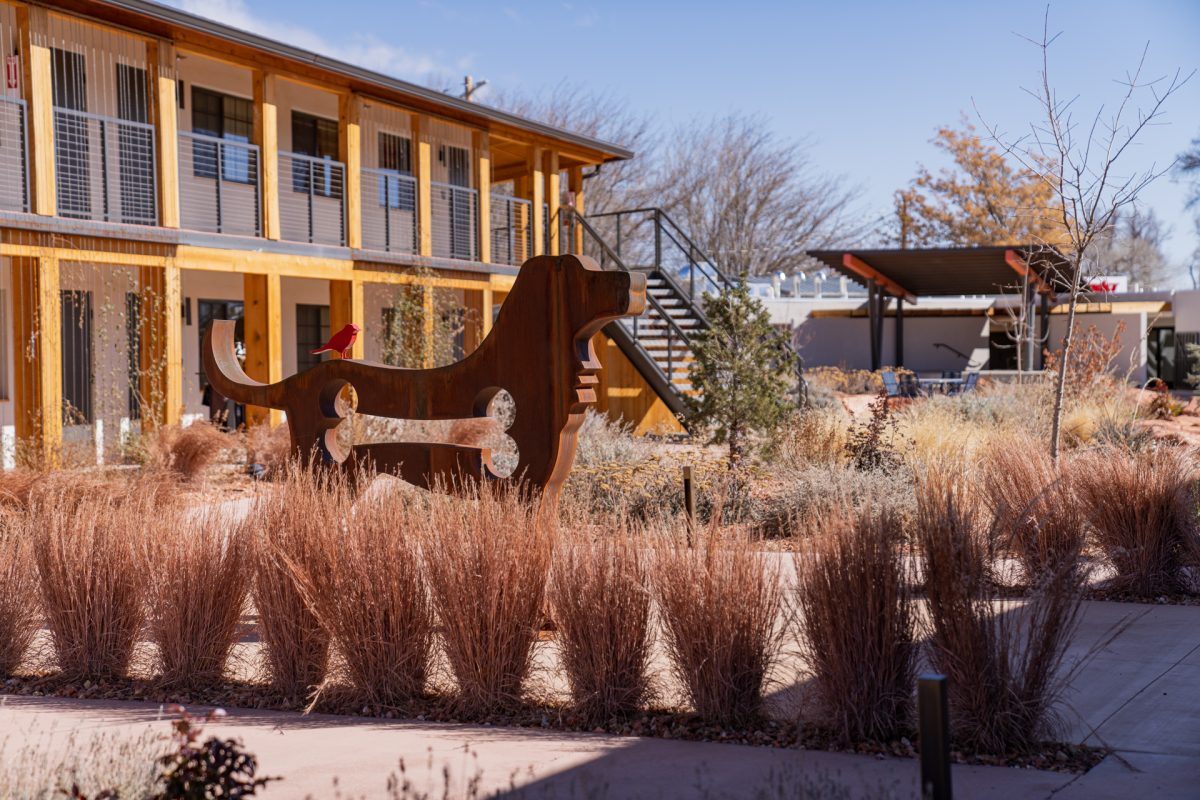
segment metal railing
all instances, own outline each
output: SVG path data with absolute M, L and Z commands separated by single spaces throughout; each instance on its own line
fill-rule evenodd
M 191 230 L 249 236 L 261 236 L 261 190 L 259 149 L 256 145 L 189 132 L 179 132 L 179 183 L 181 226 Z
M 55 170 L 58 215 L 71 218 L 148 225 L 157 224 L 157 184 L 154 127 L 149 124 L 134 122 L 55 107 L 54 112 Z
M 474 189 L 435 182 L 431 184 L 432 238 L 433 256 L 473 261 L 478 259 L 478 227 L 477 222 L 478 192 Z
M 317 158 L 301 154 L 281 151 L 278 155 L 278 172 L 280 184 L 278 188 L 281 236 L 284 240 L 341 246 L 346 244 L 345 196 L 345 164 L 328 158 Z
M 530 201 L 506 195 L 492 194 L 490 219 L 491 237 L 491 258 L 493 263 L 506 264 L 519 266 L 532 255 L 532 205 Z
M 403 253 L 416 253 L 418 248 L 417 201 L 418 184 L 414 177 L 390 170 L 363 168 L 361 180 L 362 244 L 365 249 Z
M 0 96 L 0 209 L 26 212 L 30 211 L 27 126 L 26 106 L 23 100 Z

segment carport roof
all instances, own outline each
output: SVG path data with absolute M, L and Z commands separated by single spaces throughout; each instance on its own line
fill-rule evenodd
M 1067 259 L 1055 248 L 1042 245 L 1007 245 L 1001 246 L 910 249 L 859 249 L 806 251 L 808 255 L 854 281 L 862 283 L 872 280 L 887 293 L 915 303 L 917 297 L 984 295 L 1019 292 L 1026 271 L 1039 291 L 1066 291 L 1069 287 Z

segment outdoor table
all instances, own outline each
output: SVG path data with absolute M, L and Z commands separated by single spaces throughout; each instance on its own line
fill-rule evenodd
M 926 389 L 928 396 L 932 397 L 934 393 L 934 389 L 937 388 L 944 393 L 950 387 L 962 385 L 964 382 L 964 378 L 925 378 L 918 380 L 919 385 Z

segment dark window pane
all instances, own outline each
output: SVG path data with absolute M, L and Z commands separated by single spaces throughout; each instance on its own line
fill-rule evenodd
M 322 354 L 314 355 L 311 351 L 319 348 L 327 342 L 330 336 L 329 307 L 324 305 L 311 305 L 297 304 L 296 309 L 297 358 L 297 371 L 302 372 L 314 366 L 322 361 Z

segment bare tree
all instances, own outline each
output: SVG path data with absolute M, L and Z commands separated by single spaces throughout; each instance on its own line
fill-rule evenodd
M 1100 274 L 1125 275 L 1132 284 L 1139 284 L 1145 288 L 1155 287 L 1164 283 L 1171 277 L 1172 269 L 1163 250 L 1163 243 L 1168 234 L 1152 208 L 1143 209 L 1136 204 L 1118 214 L 1111 230 L 1098 241 L 1088 271 Z
M 1180 174 L 1190 179 L 1191 186 L 1190 190 L 1189 205 L 1200 204 L 1200 136 L 1192 140 L 1189 148 L 1179 155 L 1177 163 L 1177 168 Z
M 786 141 L 776 137 L 763 116 L 732 115 L 680 125 L 665 141 L 650 191 L 669 212 L 728 274 L 762 275 L 779 271 L 792 272 L 805 267 L 804 249 L 845 244 L 861 235 L 861 215 L 852 213 L 852 205 L 860 193 L 844 177 L 821 174 L 813 166 L 807 141 Z
M 1107 113 L 1103 106 L 1081 124 L 1074 110 L 1076 97 L 1062 98 L 1054 87 L 1050 73 L 1050 47 L 1060 34 L 1050 35 L 1048 8 L 1040 39 L 1027 38 L 1040 50 L 1042 61 L 1039 87 L 1026 91 L 1039 102 L 1041 118 L 1031 124 L 1029 133 L 1015 139 L 1005 138 L 994 125 L 987 127 L 993 138 L 1022 163 L 1053 188 L 1060 204 L 1060 221 L 1067 243 L 1062 252 L 1067 261 L 1062 278 L 1068 287 L 1069 303 L 1064 339 L 1055 383 L 1050 446 L 1051 457 L 1057 462 L 1061 441 L 1061 427 L 1068 366 L 1074 337 L 1074 324 L 1086 266 L 1095 246 L 1111 233 L 1122 210 L 1132 206 L 1141 190 L 1173 167 L 1159 168 L 1153 164 L 1145 170 L 1119 171 L 1130 149 L 1144 130 L 1162 117 L 1164 104 L 1191 76 L 1177 71 L 1169 78 L 1148 78 L 1143 75 L 1149 46 L 1145 47 L 1136 69 L 1119 82 L 1124 91 L 1114 111 Z

